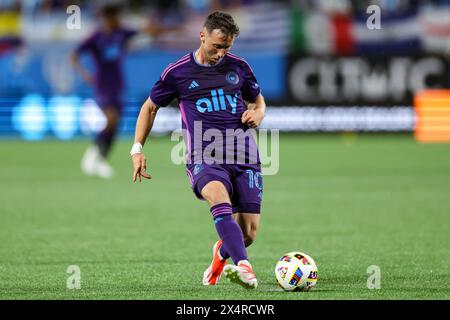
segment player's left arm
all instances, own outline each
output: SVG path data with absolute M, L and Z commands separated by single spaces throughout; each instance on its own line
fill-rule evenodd
M 266 104 L 264 98 L 261 93 L 256 97 L 255 101 L 247 104 L 247 109 L 242 115 L 241 119 L 242 123 L 247 125 L 252 128 L 256 128 L 260 126 L 261 123 L 264 118 L 266 109 Z

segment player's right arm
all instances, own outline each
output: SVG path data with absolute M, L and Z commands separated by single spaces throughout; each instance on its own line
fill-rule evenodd
M 163 72 L 159 80 L 156 82 L 151 91 L 150 96 L 143 105 L 140 111 L 137 121 L 134 144 L 130 153 L 132 156 L 134 169 L 133 176 L 134 183 L 138 177 L 140 182 L 142 177 L 150 179 L 152 178 L 146 171 L 146 160 L 144 155 L 142 152 L 142 148 L 152 127 L 157 112 L 160 107 L 165 107 L 174 99 L 178 97 L 178 95 L 174 79 L 169 71 L 173 69 L 175 65 L 169 65 Z
M 155 103 L 149 98 L 144 102 L 141 108 L 137 121 L 135 132 L 135 136 L 134 143 L 133 147 L 130 153 L 132 157 L 133 165 L 134 169 L 133 174 L 133 180 L 135 183 L 138 177 L 141 183 L 143 177 L 147 179 L 151 179 L 151 177 L 146 171 L 146 160 L 145 156 L 142 152 L 142 148 L 152 128 L 158 109 Z
M 90 84 L 93 82 L 93 78 L 89 71 L 85 68 L 83 66 L 80 62 L 79 56 L 78 52 L 75 51 L 71 53 L 70 58 L 70 62 L 72 66 L 80 76 L 86 83 Z
M 89 52 L 91 50 L 95 47 L 95 43 L 96 33 L 95 33 L 89 37 L 81 43 L 78 47 L 74 49 L 70 55 L 70 62 L 72 66 L 85 82 L 92 85 L 93 79 L 91 74 L 80 62 L 80 55 L 85 52 Z

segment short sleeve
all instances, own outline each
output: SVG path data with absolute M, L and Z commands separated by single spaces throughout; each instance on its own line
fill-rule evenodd
M 247 63 L 244 63 L 243 68 L 243 75 L 244 80 L 243 85 L 241 90 L 243 99 L 250 102 L 254 102 L 261 91 L 258 83 L 252 69 L 250 67 Z
M 94 33 L 86 39 L 76 48 L 76 52 L 79 53 L 81 53 L 92 50 L 94 48 L 95 44 L 95 40 L 97 36 L 97 33 Z
M 151 91 L 150 97 L 153 102 L 159 107 L 165 107 L 170 104 L 172 100 L 178 97 L 178 94 L 176 88 L 175 82 L 170 73 L 164 75 L 164 72 L 160 79 L 156 82 Z
M 137 35 L 138 31 L 137 30 L 127 29 L 125 30 L 123 30 L 124 40 L 125 43 L 128 43 L 131 39 L 132 38 L 136 35 Z

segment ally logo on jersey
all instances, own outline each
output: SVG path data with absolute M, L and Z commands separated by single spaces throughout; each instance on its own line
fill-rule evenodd
M 219 111 L 223 110 L 227 110 L 227 104 L 230 106 L 232 115 L 236 113 L 237 102 L 239 96 L 239 92 L 233 95 L 225 94 L 222 88 L 218 89 L 214 89 L 210 91 L 211 97 L 205 97 L 201 98 L 196 101 L 196 107 L 198 111 L 202 113 L 209 112 Z

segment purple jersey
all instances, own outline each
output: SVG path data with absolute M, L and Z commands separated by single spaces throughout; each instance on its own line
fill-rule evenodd
M 77 48 L 77 53 L 89 52 L 94 59 L 96 72 L 95 75 L 95 88 L 97 93 L 105 96 L 114 95 L 123 89 L 123 79 L 121 63 L 126 50 L 126 45 L 129 39 L 136 34 L 136 31 L 123 29 L 118 29 L 111 33 L 108 33 L 101 30 L 96 31 Z
M 249 127 L 241 123 L 241 116 L 246 109 L 244 101 L 253 102 L 260 93 L 260 89 L 252 70 L 246 61 L 228 52 L 216 65 L 207 66 L 201 65 L 196 61 L 194 53 L 190 53 L 167 67 L 151 91 L 150 99 L 159 107 L 166 107 L 174 98 L 178 99 L 182 118 L 182 125 L 187 151 L 187 163 L 200 163 L 204 160 L 223 159 L 223 163 L 235 163 L 241 161 L 248 163 L 260 163 L 259 157 L 254 139 L 247 131 Z M 222 143 L 222 150 L 210 146 L 215 143 Z M 217 137 L 219 132 L 223 138 Z M 245 141 L 243 146 L 239 141 Z M 229 161 L 232 156 L 234 161 Z M 209 154 L 212 158 L 208 159 Z M 217 155 L 219 151 L 221 155 Z

